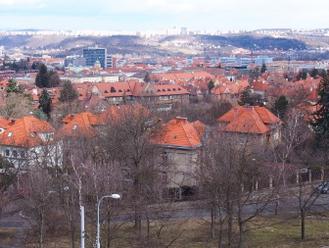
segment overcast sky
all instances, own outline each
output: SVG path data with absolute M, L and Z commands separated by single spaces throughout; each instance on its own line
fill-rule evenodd
M 295 28 L 299 29 L 320 28 L 329 28 L 329 0 L 207 0 L 0 0 L 0 29 L 19 29 L 32 28 L 69 30 L 116 30 L 139 31 L 162 29 L 174 27 L 187 27 L 193 30 L 239 30 L 265 28 Z

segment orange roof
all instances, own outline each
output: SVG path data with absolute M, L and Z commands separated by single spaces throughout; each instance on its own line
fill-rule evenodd
M 6 129 L 10 126 L 11 122 L 11 121 L 5 118 L 1 117 L 0 118 L 0 128 L 5 129 Z
M 200 147 L 202 145 L 201 141 L 203 135 L 205 131 L 205 125 L 200 122 L 191 123 L 185 118 L 180 117 L 176 117 L 176 118 L 170 121 L 164 125 L 162 129 L 154 137 L 153 142 L 160 145 L 177 147 L 194 148 Z
M 239 106 L 232 109 L 217 120 L 220 122 L 228 123 L 223 130 L 227 132 L 250 133 L 262 134 L 270 131 L 269 125 L 279 124 L 282 121 L 267 109 L 264 107 L 247 107 Z
M 216 87 L 212 90 L 212 93 L 216 95 L 227 94 L 235 94 L 233 95 L 239 94 L 246 88 L 250 85 L 249 84 L 248 82 L 243 80 L 244 81 L 230 82 L 226 83 L 222 83 L 220 86 Z
M 115 121 L 119 120 L 125 115 L 132 115 L 136 116 L 140 114 L 145 116 L 149 114 L 149 111 L 143 106 L 139 104 L 134 104 L 132 105 L 109 106 L 106 110 L 99 114 L 99 121 L 104 124 L 110 121 Z
M 0 143 L 3 145 L 23 147 L 34 147 L 42 144 L 43 142 L 41 138 L 38 134 L 47 133 L 54 133 L 54 129 L 48 122 L 39 119 L 33 116 L 25 116 L 23 118 L 11 121 L 8 126 L 6 130 L 0 135 Z
M 95 115 L 90 112 L 84 112 L 77 114 L 73 115 L 73 114 L 66 116 L 63 120 L 64 125 L 59 131 L 59 136 L 75 137 L 82 136 L 87 137 L 91 137 L 95 135 L 95 132 L 94 127 L 102 124 L 98 116 Z

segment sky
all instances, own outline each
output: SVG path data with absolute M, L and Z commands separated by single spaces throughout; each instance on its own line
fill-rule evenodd
M 220 0 L 0 0 L 0 29 L 28 29 L 67 30 L 141 31 L 165 29 L 175 27 L 186 27 L 190 30 L 226 31 L 231 30 L 251 30 L 265 28 L 285 28 L 302 29 L 329 28 L 329 0 Z

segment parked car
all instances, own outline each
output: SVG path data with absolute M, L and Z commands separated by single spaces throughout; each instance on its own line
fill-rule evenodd
M 316 187 L 316 191 L 321 194 L 328 194 L 329 192 L 329 181 L 325 181 L 327 182 L 322 182 L 321 184 Z

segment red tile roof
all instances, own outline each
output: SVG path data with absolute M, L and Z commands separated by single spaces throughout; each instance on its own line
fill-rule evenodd
M 47 121 L 41 120 L 33 116 L 26 116 L 20 119 L 14 120 L 9 124 L 7 128 L 0 136 L 0 141 L 1 145 L 11 146 L 26 147 L 34 147 L 40 145 L 44 143 L 38 134 L 47 133 L 54 133 L 54 129 Z
M 201 146 L 201 141 L 205 131 L 205 125 L 200 122 L 191 123 L 185 118 L 180 117 L 176 117 L 176 118 L 172 120 L 165 124 L 159 132 L 154 137 L 153 142 L 160 145 L 177 147 L 192 148 L 196 148 Z
M 227 132 L 249 133 L 262 134 L 267 133 L 270 129 L 269 125 L 273 125 L 278 124 L 282 121 L 267 109 L 264 107 L 247 107 L 239 106 L 232 109 L 217 120 L 222 123 L 228 124 L 222 129 Z
M 82 113 L 67 115 L 63 120 L 64 126 L 59 130 L 58 135 L 61 137 L 65 136 L 66 137 L 80 137 L 78 136 L 87 137 L 93 137 L 96 133 L 94 127 L 102 124 L 99 117 L 90 112 L 82 112 Z

